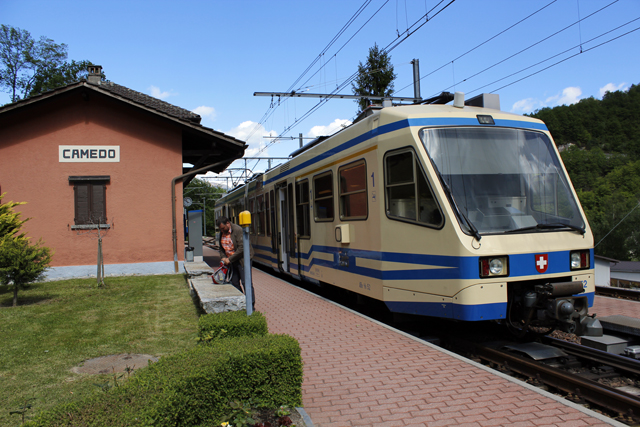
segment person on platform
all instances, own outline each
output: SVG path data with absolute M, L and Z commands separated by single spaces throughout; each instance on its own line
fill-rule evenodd
M 245 287 L 244 270 L 244 253 L 243 232 L 242 228 L 238 225 L 231 223 L 227 217 L 222 216 L 217 219 L 216 223 L 220 232 L 220 241 L 219 250 L 221 262 L 230 267 L 233 273 L 231 279 L 232 285 L 242 292 L 244 292 L 240 284 L 240 280 Z M 254 253 L 252 246 L 249 244 L 250 258 L 252 264 Z M 252 282 L 252 299 L 255 310 L 255 293 Z

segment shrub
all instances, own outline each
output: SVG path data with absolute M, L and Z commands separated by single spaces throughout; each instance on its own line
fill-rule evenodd
M 251 316 L 247 316 L 246 311 L 232 311 L 221 313 L 204 315 L 200 317 L 198 324 L 199 335 L 198 340 L 201 342 L 207 343 L 218 339 L 234 337 L 246 337 L 263 336 L 268 334 L 268 329 L 266 320 L 260 312 L 253 312 Z
M 284 335 L 266 335 L 268 336 L 219 339 L 207 346 L 200 346 L 176 355 L 164 357 L 147 368 L 139 371 L 125 384 L 76 403 L 60 406 L 54 410 L 38 415 L 28 426 L 181 426 L 218 425 L 227 410 L 229 401 L 252 401 L 256 407 L 270 408 L 301 405 L 302 362 L 299 344 L 294 338 Z

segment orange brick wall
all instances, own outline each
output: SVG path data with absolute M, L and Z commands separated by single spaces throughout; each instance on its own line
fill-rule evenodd
M 74 192 L 68 176 L 95 175 L 110 175 L 110 181 L 107 185 L 106 200 L 108 222 L 114 224 L 103 239 L 104 264 L 143 263 L 165 261 L 173 261 L 171 195 L 171 179 L 182 173 L 182 135 L 178 126 L 152 114 L 118 101 L 90 92 L 85 100 L 79 91 L 20 108 L 14 112 L 5 112 L 0 117 L 0 192 L 7 192 L 4 201 L 24 201 L 29 203 L 18 208 L 25 217 L 32 217 L 23 228 L 33 240 L 42 238 L 46 246 L 55 249 L 52 266 L 95 265 L 97 254 L 97 233 L 70 229 L 74 222 Z M 120 163 L 60 163 L 58 145 L 120 145 Z M 178 224 L 178 248 L 183 248 L 182 209 L 182 184 L 176 185 Z M 179 259 L 183 259 L 182 250 L 178 250 Z

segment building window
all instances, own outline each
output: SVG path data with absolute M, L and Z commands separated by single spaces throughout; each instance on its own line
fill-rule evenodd
M 362 160 L 343 167 L 339 169 L 340 189 L 340 220 L 347 220 L 366 219 L 368 213 L 366 183 L 366 165 L 364 160 Z
M 443 226 L 443 217 L 424 174 L 412 150 L 404 150 L 385 155 L 385 186 L 387 215 L 391 218 L 401 219 L 437 227 Z
M 334 217 L 333 188 L 332 172 L 329 171 L 313 178 L 314 183 L 314 203 L 315 221 L 319 222 L 324 221 L 333 221 Z
M 74 185 L 74 220 L 75 228 L 90 228 L 106 226 L 107 222 L 106 203 L 106 186 L 110 180 L 110 176 L 70 176 L 68 181 Z
M 296 211 L 297 233 L 300 238 L 310 238 L 310 221 L 309 198 L 309 181 L 306 179 L 303 181 L 296 183 Z

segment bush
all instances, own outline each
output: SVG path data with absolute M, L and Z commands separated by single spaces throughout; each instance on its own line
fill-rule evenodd
M 299 344 L 294 338 L 284 335 L 268 335 L 259 337 L 228 338 L 217 340 L 206 346 L 200 346 L 176 355 L 164 357 L 159 361 L 140 371 L 123 385 L 80 402 L 61 406 L 52 411 L 40 414 L 28 426 L 181 426 L 218 425 L 227 411 L 229 401 L 251 401 L 255 407 L 270 408 L 301 405 L 302 362 Z
M 224 338 L 237 337 L 247 337 L 264 336 L 268 334 L 268 329 L 266 320 L 260 312 L 253 312 L 251 316 L 247 316 L 246 311 L 232 311 L 215 314 L 209 314 L 201 316 L 198 323 L 199 336 L 198 340 L 205 343 Z

